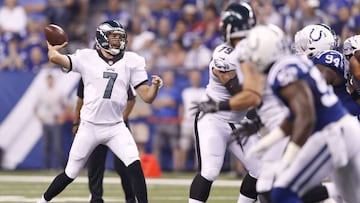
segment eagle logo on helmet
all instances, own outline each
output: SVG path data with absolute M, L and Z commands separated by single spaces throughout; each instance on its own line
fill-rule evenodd
M 229 64 L 227 62 L 226 64 L 225 58 L 220 58 L 218 59 L 214 59 L 214 63 L 216 67 L 224 71 L 228 71 L 230 68 Z

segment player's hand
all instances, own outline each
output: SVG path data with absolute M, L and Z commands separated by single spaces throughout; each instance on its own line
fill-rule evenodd
M 213 113 L 219 111 L 219 104 L 210 97 L 207 98 L 210 98 L 206 101 L 200 102 L 192 102 L 193 106 L 192 108 L 191 106 L 191 110 L 195 110 L 196 112 L 196 114 L 201 112 L 203 113 L 201 117 L 198 118 L 200 119 L 204 115 L 207 113 Z
M 157 86 L 155 87 L 161 88 L 163 84 L 163 82 L 161 78 L 157 75 L 152 75 L 152 85 Z
M 66 46 L 67 46 L 68 42 L 67 41 L 60 45 L 53 45 L 55 46 L 51 45 L 47 40 L 47 46 L 49 50 L 50 52 L 50 50 L 54 50 L 58 51 Z
M 58 64 L 57 62 L 52 61 L 54 57 L 55 58 L 60 54 L 59 51 L 61 49 L 66 46 L 68 42 L 65 42 L 61 45 L 53 45 L 55 46 L 51 45 L 47 40 L 48 52 L 48 57 L 51 62 Z M 67 72 L 66 70 L 65 72 Z
M 239 144 L 242 146 L 246 144 L 250 136 L 254 135 L 260 130 L 263 125 L 259 117 L 255 117 L 254 119 L 250 119 L 246 118 L 244 119 L 240 122 L 241 126 L 240 127 L 233 130 L 231 134 L 238 143 Z

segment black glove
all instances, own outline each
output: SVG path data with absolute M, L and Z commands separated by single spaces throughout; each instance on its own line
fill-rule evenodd
M 204 115 L 207 113 L 213 113 L 219 111 L 219 104 L 216 102 L 210 97 L 208 97 L 209 99 L 208 101 L 198 102 L 192 102 L 192 103 L 194 106 L 190 109 L 195 110 L 196 110 L 196 113 L 203 113 L 199 118 L 199 119 Z
M 238 143 L 242 146 L 246 144 L 248 140 L 249 137 L 253 135 L 260 130 L 263 126 L 262 122 L 261 122 L 260 118 L 256 113 L 256 116 L 247 116 L 247 119 L 243 119 L 241 122 L 240 121 L 241 127 L 234 129 L 231 134 Z M 249 113 L 251 112 L 251 115 L 254 115 L 252 110 L 250 110 Z M 248 118 L 251 117 L 251 119 Z

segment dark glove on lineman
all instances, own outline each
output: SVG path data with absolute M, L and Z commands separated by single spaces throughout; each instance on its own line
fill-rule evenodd
M 219 104 L 216 102 L 210 97 L 208 97 L 209 99 L 208 101 L 198 102 L 192 102 L 192 103 L 194 106 L 190 109 L 195 110 L 196 110 L 196 113 L 203 113 L 199 118 L 199 119 L 204 115 L 207 113 L 213 113 L 219 111 Z
M 240 145 L 245 145 L 248 140 L 249 137 L 253 135 L 260 130 L 263 126 L 263 125 L 259 116 L 257 115 L 255 110 L 253 109 L 247 113 L 247 119 L 244 119 L 240 122 L 241 126 L 241 127 L 234 129 L 231 134 Z

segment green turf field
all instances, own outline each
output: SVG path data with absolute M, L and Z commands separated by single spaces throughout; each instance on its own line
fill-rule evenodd
M 49 184 L 58 172 L 40 171 L 0 171 L 0 203 L 27 202 L 35 202 L 42 194 L 46 189 Z M 187 202 L 188 192 L 194 173 L 164 173 L 161 178 L 151 179 L 147 179 L 149 198 L 149 202 L 154 203 L 183 203 Z M 231 178 L 223 174 L 214 184 L 208 202 L 211 203 L 221 203 L 236 202 L 241 180 Z M 79 177 L 51 202 L 67 202 L 71 203 L 84 202 L 88 202 L 88 191 L 86 174 L 82 173 Z M 112 172 L 106 172 L 104 182 L 104 198 L 105 202 L 125 202 L 123 193 L 120 184 L 120 179 Z

